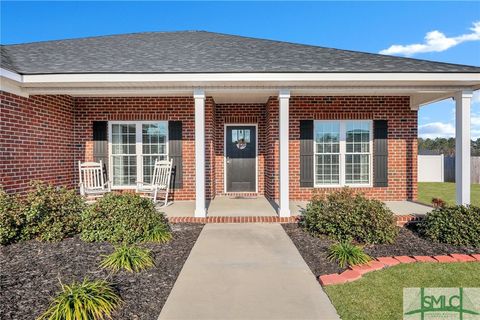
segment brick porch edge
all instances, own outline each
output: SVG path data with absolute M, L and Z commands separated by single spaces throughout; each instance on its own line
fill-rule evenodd
M 247 217 L 249 216 L 235 217 L 225 217 L 220 216 L 216 217 L 208 217 L 204 218 L 192 217 L 168 217 L 169 223 L 295 223 L 300 220 L 300 216 L 283 217 L 271 216 L 255 216 Z M 395 217 L 397 226 L 403 227 L 407 223 L 419 221 L 421 218 L 417 216 L 409 215 L 400 215 Z
M 428 256 L 403 256 L 383 257 L 379 257 L 365 264 L 353 266 L 339 274 L 327 274 L 318 277 L 318 280 L 322 286 L 340 284 L 357 280 L 361 278 L 363 274 L 373 271 L 379 270 L 402 263 L 427 262 L 441 262 L 445 263 L 458 262 L 480 262 L 480 254 L 473 254 L 469 255 L 465 254 L 452 254 L 448 255 Z
M 169 223 L 294 223 L 298 222 L 298 216 L 285 217 L 267 216 L 248 216 L 234 217 L 216 216 L 214 217 L 208 217 L 204 218 L 196 217 L 167 217 Z

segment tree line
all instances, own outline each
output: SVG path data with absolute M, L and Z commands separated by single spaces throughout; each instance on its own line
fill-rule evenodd
M 455 155 L 455 138 L 437 138 L 433 139 L 427 138 L 428 139 L 418 138 L 418 150 L 426 150 L 435 151 L 439 153 L 443 153 L 445 155 Z M 471 140 L 471 156 L 480 156 L 480 137 L 475 140 Z

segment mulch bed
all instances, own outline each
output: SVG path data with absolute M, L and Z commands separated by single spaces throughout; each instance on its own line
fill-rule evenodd
M 468 254 L 475 253 L 480 253 L 480 248 L 471 248 L 455 246 L 446 244 L 436 243 L 423 238 L 416 231 L 414 226 L 401 228 L 395 243 L 387 245 L 368 245 L 364 247 L 364 251 L 373 258 L 385 256 L 400 256 L 404 255 L 408 256 L 419 255 L 438 255 L 456 253 L 464 253 Z M 286 232 L 290 237 L 315 276 L 341 272 L 345 270 L 341 268 L 334 262 L 330 262 L 327 258 L 328 252 L 328 248 L 335 242 L 325 237 L 315 237 L 306 232 L 296 224 L 284 224 L 283 226 Z
M 120 272 L 114 275 L 98 267 L 103 255 L 113 252 L 113 246 L 107 243 L 87 243 L 82 241 L 77 237 L 68 239 L 55 243 L 47 243 L 35 241 L 24 242 L 0 247 L 0 319 L 34 319 L 47 309 L 51 298 L 60 288 L 60 279 L 65 285 L 75 280 L 80 281 L 85 277 L 92 279 L 103 279 L 108 277 L 118 291 L 122 299 L 123 303 L 114 315 L 114 319 L 157 319 L 164 304 L 189 254 L 203 227 L 201 224 L 176 224 L 171 226 L 173 231 L 173 240 L 165 244 L 150 244 L 144 245 L 153 251 L 156 267 L 137 273 Z

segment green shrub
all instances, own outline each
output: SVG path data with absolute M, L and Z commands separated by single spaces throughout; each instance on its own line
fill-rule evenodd
M 361 243 L 375 244 L 384 243 L 393 243 L 398 233 L 393 213 L 387 208 L 383 202 L 367 199 L 364 195 L 354 192 L 347 188 L 343 188 L 342 190 L 334 192 L 326 196 L 314 196 L 307 206 L 303 216 L 302 224 L 307 231 L 314 235 L 324 234 L 339 241 L 355 241 Z
M 448 206 L 437 208 L 427 214 L 424 220 L 420 222 L 420 229 L 426 237 L 436 242 L 465 246 L 480 247 L 480 207 L 472 206 Z
M 61 284 L 61 292 L 55 297 L 47 311 L 39 317 L 39 320 L 99 320 L 107 318 L 111 319 L 112 312 L 121 302 L 120 298 L 115 292 L 109 283 L 104 280 L 98 280 L 92 281 L 85 279 L 80 283 L 75 282 L 70 285 L 65 285 Z
M 363 250 L 361 247 L 355 245 L 350 242 L 346 241 L 342 241 L 342 242 L 334 244 L 329 248 L 329 252 L 328 259 L 331 261 L 337 261 L 340 267 L 343 268 L 347 266 L 351 266 L 361 264 L 368 263 L 371 259 Z
M 119 194 L 112 193 L 106 195 L 87 208 L 82 215 L 81 232 L 81 238 L 86 241 L 108 241 L 114 243 L 120 243 L 131 244 L 139 242 L 163 242 L 168 241 L 171 237 L 169 226 L 163 214 L 156 211 L 152 202 L 148 199 L 143 198 L 138 195 L 129 193 Z
M 22 232 L 22 238 L 26 240 L 36 238 L 45 241 L 58 241 L 77 234 L 82 212 L 85 208 L 85 202 L 83 198 L 78 195 L 75 190 L 69 190 L 63 187 L 57 187 L 47 184 L 39 182 L 35 182 L 31 184 L 33 188 L 27 195 L 25 201 L 26 208 L 25 213 L 26 225 Z
M 101 267 L 112 271 L 117 272 L 123 269 L 132 272 L 137 272 L 154 266 L 154 261 L 151 254 L 150 250 L 141 248 L 134 246 L 124 245 L 116 247 L 114 252 L 106 257 L 100 264 Z
M 4 190 L 0 189 L 0 244 L 5 245 L 10 243 L 15 242 L 21 239 L 22 231 L 25 225 L 26 220 L 25 217 L 25 211 L 21 201 L 17 197 L 7 194 Z

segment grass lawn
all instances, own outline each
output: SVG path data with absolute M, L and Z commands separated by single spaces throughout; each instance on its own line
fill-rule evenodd
M 359 280 L 350 283 L 324 287 L 342 320 L 356 319 L 402 319 L 403 305 L 403 288 L 414 287 L 480 287 L 480 262 L 472 262 L 468 263 L 425 263 L 403 264 L 380 271 L 373 272 L 366 274 Z
M 432 198 L 440 198 L 445 201 L 449 204 L 454 205 L 455 203 L 455 183 L 442 182 L 418 182 L 418 201 L 430 205 Z M 471 184 L 471 203 L 474 205 L 480 206 L 480 184 Z

